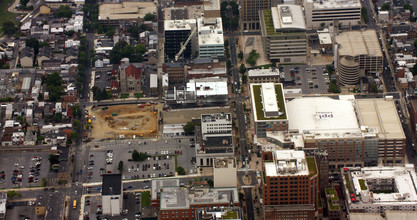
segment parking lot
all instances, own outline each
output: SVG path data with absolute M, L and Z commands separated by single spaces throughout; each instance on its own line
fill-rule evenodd
M 95 77 L 94 81 L 94 85 L 100 89 L 110 88 L 110 84 L 112 76 L 111 73 L 112 69 L 111 67 L 108 67 L 104 68 L 99 68 L 95 69 L 94 73 L 95 73 L 94 77 Z
M 49 163 L 48 159 L 49 155 L 49 152 L 30 152 L 14 153 L 2 153 L 2 158 L 0 162 L 0 172 L 4 171 L 4 175 L 1 177 L 2 179 L 0 186 L 2 188 L 27 187 L 36 186 L 40 186 L 43 177 L 48 180 L 49 170 Z M 51 172 L 51 176 L 57 175 L 55 173 Z M 29 184 L 29 177 L 31 181 Z M 38 165 L 35 164 L 38 162 Z
M 87 177 L 87 182 L 100 182 L 102 181 L 101 174 L 106 172 L 105 171 L 106 159 L 106 154 L 107 153 L 98 151 L 96 152 L 92 152 L 89 154 L 89 158 L 87 170 L 84 175 Z
M 290 81 L 294 80 L 295 82 L 294 88 L 301 88 L 303 94 L 313 94 L 328 93 L 328 85 L 330 81 L 326 68 L 326 66 L 322 65 L 314 65 L 310 66 L 306 65 L 283 65 L 280 69 L 280 71 L 283 71 L 285 76 L 285 81 Z
M 132 179 L 155 178 L 175 175 L 175 161 L 177 161 L 177 166 L 183 167 L 189 174 L 196 172 L 195 165 L 191 162 L 195 154 L 195 148 L 190 148 L 190 140 L 188 139 L 149 140 L 116 141 L 104 142 L 94 146 L 100 146 L 98 147 L 90 147 L 90 155 L 88 163 L 93 160 L 95 165 L 89 166 L 87 173 L 92 172 L 91 178 L 88 178 L 89 182 L 96 182 L 101 181 L 100 174 L 103 170 L 99 170 L 104 167 L 106 172 L 119 173 L 118 168 L 119 161 L 123 161 L 124 165 L 123 174 L 123 178 L 126 180 Z M 132 161 L 132 154 L 134 150 L 148 154 L 145 161 L 138 162 Z M 108 165 L 106 159 L 111 158 L 112 163 Z M 111 152 L 111 157 L 109 157 L 109 149 Z

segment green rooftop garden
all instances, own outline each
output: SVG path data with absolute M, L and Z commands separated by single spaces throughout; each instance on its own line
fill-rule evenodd
M 347 174 L 343 174 L 345 178 L 346 184 L 346 188 L 347 188 L 349 192 L 351 192 L 351 188 L 350 184 L 349 175 Z
M 367 185 L 366 187 L 365 180 L 364 179 L 360 179 L 358 180 L 360 185 L 361 190 L 367 190 Z
M 339 206 L 337 205 L 333 205 L 331 201 L 329 200 L 328 199 L 328 204 L 329 210 L 338 210 L 339 208 Z
M 261 93 L 261 85 L 254 85 L 252 86 L 253 90 L 254 99 L 256 111 L 257 120 L 276 120 L 285 119 L 287 118 L 285 106 L 281 85 L 277 84 L 276 83 L 275 87 L 277 102 L 279 109 L 279 111 L 283 113 L 281 116 L 277 117 L 270 117 L 266 118 L 264 115 L 263 108 Z
M 326 189 L 326 194 L 331 195 L 333 195 L 331 199 L 334 201 L 337 201 L 338 199 L 337 193 L 336 192 L 334 188 L 326 188 L 325 191 Z
M 231 213 L 231 211 L 227 211 L 225 215 L 222 216 L 223 219 L 238 219 L 238 213 L 236 211 L 232 211 Z
M 316 163 L 314 157 L 306 157 L 308 167 L 310 175 L 309 173 L 310 178 L 311 177 L 317 174 L 317 170 Z

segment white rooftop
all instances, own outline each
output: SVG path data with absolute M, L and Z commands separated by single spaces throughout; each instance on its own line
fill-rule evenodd
M 331 33 L 326 32 L 328 33 L 318 33 L 319 40 L 320 44 L 332 44 L 332 40 L 330 34 Z
M 277 100 L 276 96 L 274 83 L 263 83 L 261 87 L 262 101 L 264 111 L 267 115 L 267 113 L 278 112 L 279 110 L 278 103 L 277 105 Z
M 376 203 L 380 205 L 384 205 L 407 203 L 417 203 L 417 194 L 416 189 L 417 177 L 413 164 L 406 164 L 402 166 L 388 167 L 367 167 L 350 171 L 355 192 L 356 195 L 360 195 L 359 200 L 360 202 L 369 204 Z M 396 192 L 390 193 L 377 193 L 373 192 L 371 197 L 369 193 L 376 190 L 370 190 L 368 182 L 372 181 L 375 186 L 375 181 L 385 182 L 385 184 L 393 183 Z M 361 179 L 365 180 L 367 190 L 362 190 L 359 181 Z
M 222 19 L 220 18 L 199 18 L 198 20 L 197 18 L 198 24 L 198 42 L 200 46 L 203 45 L 214 45 L 218 44 L 220 45 L 224 45 L 223 34 L 222 23 Z
M 158 86 L 158 79 L 157 74 L 150 74 L 150 88 L 157 88 Z
M 251 77 L 262 77 L 275 76 L 279 77 L 280 75 L 279 69 L 252 69 L 248 71 L 248 76 Z
M 348 100 L 333 99 L 328 97 L 304 97 L 300 98 L 297 98 L 287 102 L 287 112 L 290 123 L 289 124 L 289 130 L 294 129 L 298 130 L 302 133 L 308 131 L 327 131 L 331 132 L 340 131 L 360 131 L 359 126 L 352 101 Z
M 303 11 L 301 7 L 302 6 L 294 5 L 277 5 L 277 7 L 272 7 L 271 9 L 272 17 L 274 28 L 275 30 L 282 29 L 306 29 L 305 24 Z
M 361 7 L 359 0 L 305 0 L 309 3 L 313 2 L 314 8 L 315 9 L 322 9 L 339 8 L 343 8 Z
M 304 151 L 286 150 L 276 150 L 274 156 L 274 161 L 272 162 L 265 163 L 265 172 L 266 176 L 278 176 L 299 175 L 308 175 L 309 173 L 308 167 Z
M 165 20 L 164 23 L 164 29 L 165 31 L 180 30 L 189 30 L 191 31 L 194 26 L 195 28 L 196 23 L 196 19 L 188 19 L 184 20 Z
M 227 80 L 226 78 L 212 77 L 213 78 L 208 78 L 192 79 L 187 83 L 186 88 L 187 86 L 186 91 L 195 91 L 197 96 L 206 96 L 223 95 L 227 95 L 228 93 Z

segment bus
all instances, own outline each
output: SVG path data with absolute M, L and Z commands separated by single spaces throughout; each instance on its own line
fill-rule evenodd
M 77 203 L 77 201 L 75 199 L 73 202 L 73 209 L 76 209 Z

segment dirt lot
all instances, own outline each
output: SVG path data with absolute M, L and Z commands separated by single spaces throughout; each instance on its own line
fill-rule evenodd
M 96 141 L 107 138 L 114 139 L 114 138 L 119 139 L 120 135 L 124 135 L 127 138 L 132 138 L 134 134 L 136 138 L 143 137 L 154 137 L 158 134 L 157 125 L 157 118 L 159 114 L 158 107 L 157 105 L 146 106 L 142 108 L 138 108 L 137 105 L 120 105 L 116 106 L 111 106 L 104 110 L 103 107 L 97 108 L 93 110 L 91 115 L 96 118 L 92 120 L 92 125 L 93 129 L 90 137 Z

